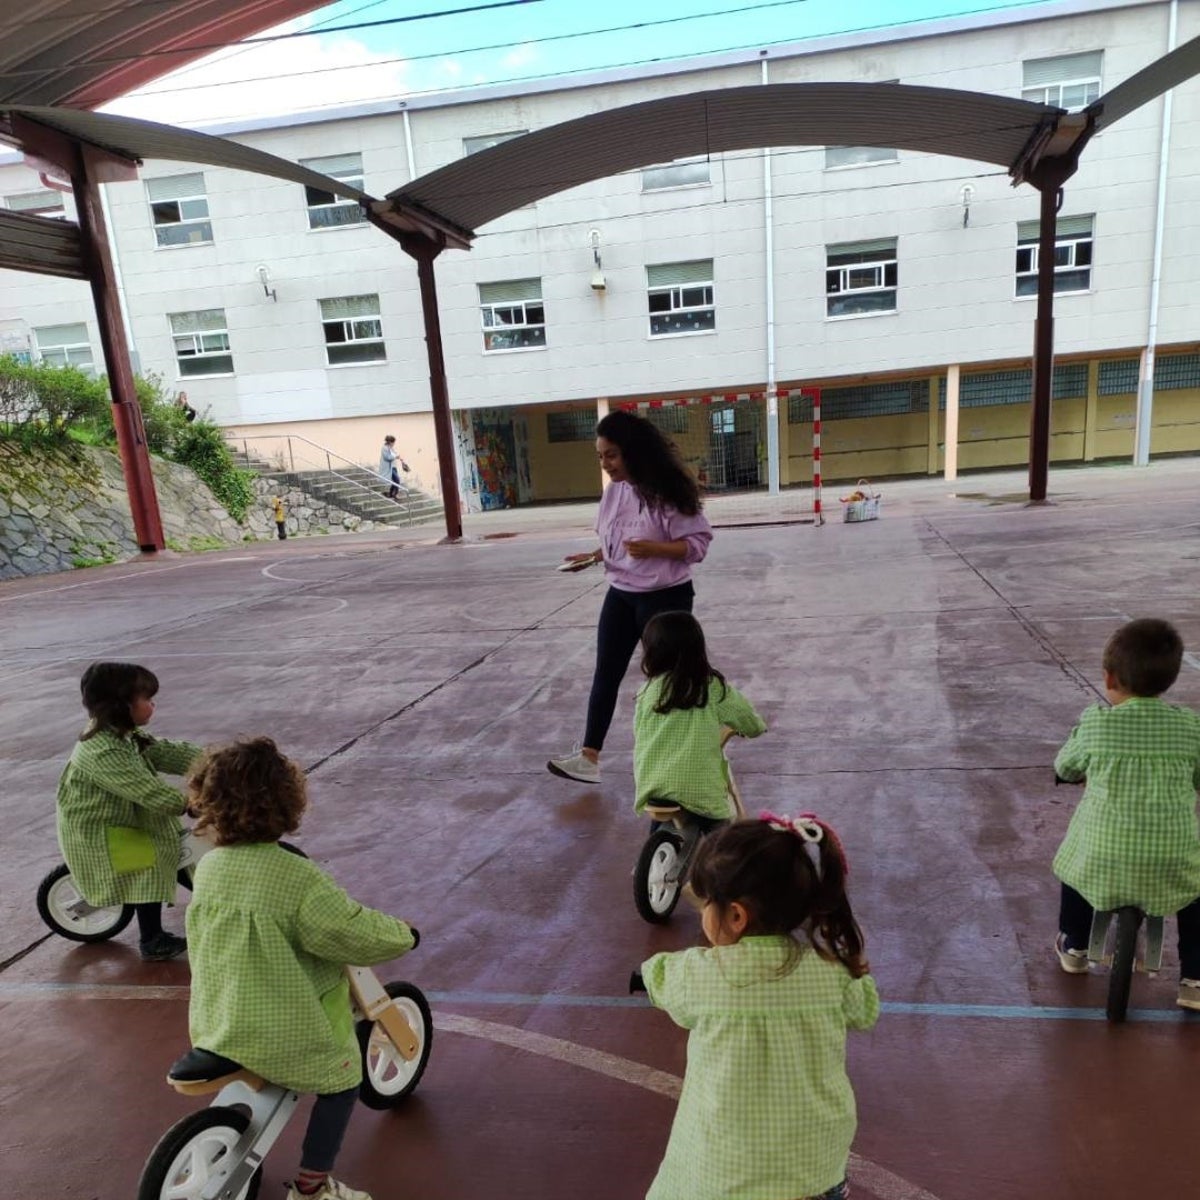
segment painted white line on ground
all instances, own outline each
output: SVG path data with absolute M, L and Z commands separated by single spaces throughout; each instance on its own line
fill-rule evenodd
M 528 1030 L 439 1011 L 434 1016 L 435 1031 L 456 1033 L 502 1044 L 607 1076 L 673 1099 L 679 1098 L 682 1082 L 679 1077 L 613 1054 Z M 852 1153 L 849 1162 L 849 1174 L 855 1186 L 870 1191 L 879 1200 L 939 1200 L 935 1195 L 876 1164 Z
M 0 603 L 39 598 L 44 595 L 107 583 L 120 582 L 129 579 L 140 579 L 148 576 L 175 571 L 197 565 L 199 559 L 166 567 L 154 568 L 100 576 L 78 583 L 51 588 L 41 588 L 9 596 L 0 596 Z M 210 559 L 210 563 L 225 563 L 254 561 L 256 556 L 246 556 L 228 559 Z

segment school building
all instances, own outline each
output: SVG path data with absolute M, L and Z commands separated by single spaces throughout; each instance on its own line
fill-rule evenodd
M 601 488 L 591 440 L 598 413 L 630 405 L 669 429 L 710 490 L 753 489 L 767 484 L 767 389 L 777 386 L 781 484 L 811 479 L 812 387 L 822 391 L 824 477 L 833 480 L 938 473 L 944 464 L 946 381 L 958 380 L 957 464 L 961 470 L 1027 462 L 1039 194 L 986 163 L 879 147 L 827 145 L 725 153 L 648 167 L 556 194 L 484 226 L 470 252 L 446 251 L 436 267 L 463 496 L 471 508 L 593 497 Z M 438 486 L 419 293 L 414 263 L 365 220 L 358 205 L 294 184 L 224 169 L 148 161 L 138 181 L 104 185 L 120 289 L 136 362 L 267 457 L 331 451 L 370 465 L 389 431 L 427 491 Z M 589 113 L 690 91 L 792 82 L 896 82 L 990 92 L 1079 109 L 1200 31 L 1200 6 L 1163 0 L 1059 0 L 1039 5 L 510 86 L 477 88 L 211 127 L 216 132 L 382 195 L 463 155 Z M 1192 80 L 1095 137 L 1066 188 L 1058 225 L 1052 461 L 1130 459 L 1139 371 L 1153 361 L 1152 455 L 1200 452 L 1200 336 L 1193 303 L 1200 266 L 1200 87 Z M 96 320 L 86 283 L 0 271 L 0 352 L 94 368 L 101 360 Z M 74 216 L 71 197 L 12 155 L 0 158 L 0 204 L 14 211 Z

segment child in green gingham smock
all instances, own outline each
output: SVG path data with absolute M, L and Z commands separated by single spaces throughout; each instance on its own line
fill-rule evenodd
M 1174 629 L 1164 621 L 1142 619 L 1120 628 L 1105 649 L 1104 674 L 1110 706 L 1094 705 L 1086 709 L 1055 760 L 1055 774 L 1067 781 L 1087 780 L 1084 793 L 1053 862 L 1054 873 L 1062 882 L 1058 954 L 1065 971 L 1082 974 L 1087 970 L 1086 952 L 1093 910 L 1133 905 L 1152 915 L 1177 914 L 1182 982 L 1178 1001 L 1183 1007 L 1200 1008 L 1200 839 L 1197 823 L 1197 790 L 1200 786 L 1200 714 L 1157 698 L 1176 680 L 1182 656 L 1182 643 Z
M 186 805 L 181 791 L 160 779 L 157 772 L 183 776 L 202 751 L 189 742 L 157 740 L 141 730 L 153 717 L 159 680 L 146 667 L 122 662 L 96 662 L 87 667 L 80 684 L 82 702 L 91 719 L 74 748 L 57 786 L 57 832 L 61 849 L 79 893 L 91 906 L 133 905 L 137 916 L 141 957 L 155 962 L 173 958 L 185 952 L 186 940 L 162 930 L 161 906 L 174 900 L 180 856 L 181 816 Z
M 362 1074 L 361 1052 L 356 1038 L 345 964 L 371 965 L 397 958 L 417 945 L 418 933 L 403 921 L 355 902 L 314 862 L 281 846 L 277 838 L 296 829 L 307 801 L 303 771 L 279 753 L 271 739 L 259 738 L 209 752 L 188 781 L 200 830 L 209 830 L 217 845 L 198 862 L 187 924 L 192 977 L 188 1025 L 193 1046 L 221 1055 L 278 1085 L 317 1096 L 302 1149 L 300 1170 L 289 1192 L 289 1200 L 309 1196 L 327 1200 L 371 1200 L 367 1195 L 329 1177 L 353 1110 Z
M 708 663 L 702 627 L 688 612 L 667 612 L 654 616 L 644 630 L 642 670 L 649 678 L 637 694 L 634 722 L 635 811 L 641 813 L 647 804 L 657 801 L 677 804 L 699 816 L 722 821 L 734 815 L 729 786 L 728 765 L 720 745 L 723 726 L 742 736 L 754 738 L 766 731 L 766 724 L 745 697 Z
M 880 1012 L 877 992 L 862 954 L 862 942 L 843 892 L 844 860 L 832 829 L 813 818 L 782 819 L 764 814 L 765 820 L 737 822 L 707 837 L 698 848 L 691 876 L 692 888 L 704 903 L 703 926 L 712 948 L 654 955 L 640 970 L 651 1001 L 689 1032 L 685 1079 L 667 1149 L 646 1200 L 844 1200 L 849 1152 L 856 1128 L 855 1100 L 845 1067 L 846 1030 L 871 1028 Z M 812 926 L 817 905 L 830 929 L 827 937 Z M 801 871 L 808 881 L 802 893 L 794 885 Z

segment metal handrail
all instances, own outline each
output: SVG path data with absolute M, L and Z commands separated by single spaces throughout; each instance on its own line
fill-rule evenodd
M 286 441 L 291 474 L 299 474 L 295 464 L 295 456 L 292 445 L 293 440 L 304 443 L 323 453 L 326 460 L 326 471 L 332 476 L 374 497 L 376 494 L 372 487 L 357 479 L 347 476 L 332 467 L 333 458 L 360 471 L 366 471 L 389 487 L 397 486 L 403 494 L 405 514 L 409 525 L 413 524 L 413 516 L 411 498 L 413 489 L 369 467 L 365 467 L 302 435 L 286 435 L 256 435 L 253 439 L 256 443 L 269 440 Z M 247 437 L 229 439 L 241 443 L 241 452 L 247 464 L 251 461 Z

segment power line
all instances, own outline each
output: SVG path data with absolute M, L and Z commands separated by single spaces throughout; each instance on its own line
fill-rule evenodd
M 515 48 L 524 45 L 538 45 L 602 35 L 635 31 L 715 17 L 721 17 L 796 5 L 808 0 L 766 0 L 762 2 L 709 12 L 638 22 L 624 25 L 476 46 L 430 52 L 293 72 L 282 72 L 264 76 L 251 76 L 238 80 L 153 89 L 139 90 L 135 96 L 166 95 L 189 91 L 290 78 L 369 68 Z M 122 97 L 112 97 L 100 102 L 106 104 Z
M 137 54 L 94 57 L 83 57 L 73 61 L 0 73 L 0 78 L 13 78 L 30 75 L 43 76 L 53 71 L 76 70 L 81 67 L 122 64 L 203 51 L 211 51 L 239 47 L 249 47 L 306 37 L 400 24 L 449 16 L 459 16 L 498 9 L 541 3 L 543 0 L 491 0 L 491 2 L 467 7 L 330 27 L 323 29 L 313 28 L 228 42 L 199 43 L 181 48 L 147 50 Z

